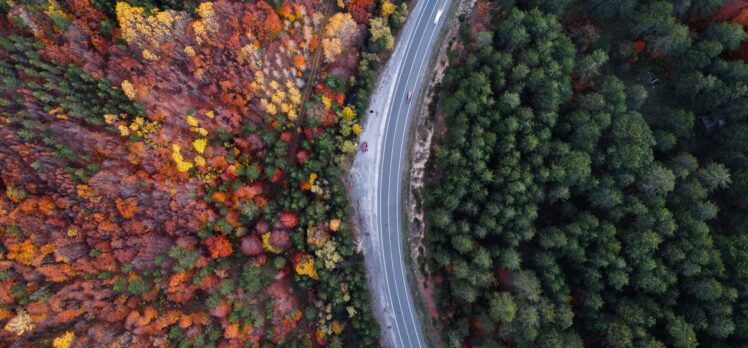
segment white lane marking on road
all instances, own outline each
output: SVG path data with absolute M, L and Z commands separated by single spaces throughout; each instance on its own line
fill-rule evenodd
M 384 250 L 382 221 L 383 217 L 379 215 L 378 222 L 378 227 L 379 231 L 378 236 L 380 242 L 379 255 L 383 266 L 385 282 L 385 287 L 388 299 L 388 302 L 395 325 L 395 336 L 400 343 L 400 347 L 404 347 L 402 335 L 394 308 L 394 303 L 389 284 L 389 280 L 387 276 L 387 263 L 384 254 Z M 387 107 L 391 111 L 394 99 L 393 96 L 397 88 L 397 81 L 403 69 L 403 64 L 401 64 L 394 77 L 392 87 L 389 93 Z M 425 5 L 422 5 L 423 2 L 419 2 L 414 10 L 418 13 L 418 18 L 414 25 L 413 31 L 417 32 L 419 22 L 421 21 L 425 12 L 423 9 Z M 382 123 L 380 134 L 379 141 L 382 145 L 386 142 L 386 126 L 391 119 L 391 113 L 388 112 L 386 121 Z M 381 188 L 382 179 L 381 174 L 378 179 L 378 186 L 376 190 L 376 202 L 381 213 L 382 202 L 380 199 L 379 191 Z M 403 59 L 407 59 L 407 56 L 411 48 L 411 44 L 415 35 L 410 35 L 407 41 L 403 55 Z M 380 145 L 377 155 L 376 165 L 380 167 L 380 174 L 384 164 L 381 161 L 382 154 L 384 147 Z
M 399 261 L 400 278 L 395 271 L 393 275 L 399 283 L 395 288 L 396 293 L 400 307 L 402 313 L 406 309 L 415 333 L 416 337 L 416 342 L 419 348 L 423 346 L 422 339 L 422 334 L 419 330 L 412 310 L 415 304 L 411 301 L 408 290 L 409 288 L 406 276 L 402 246 L 402 239 L 400 221 L 400 202 L 403 149 L 406 141 L 407 133 L 403 129 L 403 136 L 398 139 L 393 137 L 394 144 L 397 144 L 399 139 L 397 169 L 395 173 L 397 179 L 395 183 L 396 187 L 395 208 L 395 241 L 390 240 L 390 247 L 394 241 L 396 244 L 395 248 Z M 429 40 L 423 41 L 427 46 L 419 45 L 416 54 L 416 58 L 422 47 L 425 52 L 421 55 L 421 59 L 415 81 L 411 84 L 411 76 L 413 72 L 412 65 L 405 80 L 406 87 L 412 86 L 411 90 L 416 89 L 422 77 L 421 73 L 425 67 L 423 64 L 424 60 L 431 56 L 424 53 L 429 52 L 429 47 L 433 38 L 437 31 L 438 25 L 431 32 Z M 412 109 L 410 101 L 398 104 L 396 115 L 401 116 L 396 120 L 395 129 L 395 136 L 397 136 L 397 131 L 401 128 L 400 121 L 402 119 L 404 123 L 403 128 L 407 127 L 410 116 L 410 112 Z M 390 154 L 390 169 L 386 176 L 388 185 L 390 185 L 390 178 L 392 177 L 394 150 L 394 145 L 393 150 Z M 405 300 L 408 306 L 404 309 L 399 300 L 400 294 L 398 285 L 402 285 L 405 293 Z M 390 248 L 390 260 L 393 264 L 393 272 L 394 266 L 392 248 Z M 437 6 L 432 8 L 431 12 L 428 18 L 430 18 Z M 389 195 L 389 190 L 387 190 L 385 195 Z M 410 331 L 405 332 L 410 337 Z M 405 114 L 401 113 L 405 107 Z
M 404 135 L 400 141 L 398 152 L 398 162 L 396 186 L 398 186 L 396 204 L 396 211 L 398 214 L 398 222 L 396 225 L 396 235 L 401 236 L 401 224 L 399 223 L 400 211 L 400 196 L 401 189 L 399 189 L 402 183 L 402 173 L 403 155 L 408 133 L 407 130 L 410 118 L 410 114 L 413 109 L 412 103 L 408 103 L 406 109 L 405 123 L 403 127 L 405 128 Z M 415 90 L 423 81 L 424 76 L 423 72 L 426 67 L 424 63 L 431 55 L 425 53 L 430 52 L 429 47 L 433 44 L 432 41 L 435 34 L 439 32 L 439 20 L 427 41 L 427 46 L 419 64 L 419 69 L 412 89 Z M 405 265 L 401 261 L 401 280 L 404 285 L 406 290 L 409 288 L 405 272 Z M 397 249 L 401 260 L 404 260 L 401 242 L 403 238 L 397 238 Z M 415 316 L 409 306 L 408 313 L 414 328 L 419 329 L 416 323 Z M 421 337 L 423 333 L 419 330 L 415 330 L 417 338 L 418 346 L 422 347 L 423 338 Z M 406 301 L 415 306 L 415 303 L 410 300 L 409 291 L 405 291 Z M 402 105 L 398 110 L 398 114 L 402 108 Z M 399 128 L 399 119 L 396 127 Z M 436 9 L 438 5 L 433 8 Z
M 413 326 L 416 337 L 416 342 L 419 348 L 422 347 L 422 338 L 420 334 L 412 312 L 413 304 L 411 301 L 407 290 L 409 289 L 407 281 L 405 279 L 405 268 L 403 262 L 402 246 L 401 241 L 400 229 L 399 222 L 400 224 L 399 205 L 399 194 L 395 199 L 396 203 L 395 218 L 396 223 L 395 230 L 396 228 L 395 238 L 397 245 L 396 249 L 399 260 L 399 268 L 401 275 L 399 284 L 397 282 L 398 278 L 395 269 L 395 261 L 392 259 L 393 255 L 392 248 L 390 248 L 389 259 L 391 268 L 393 272 L 393 277 L 395 281 L 395 291 L 397 298 L 397 303 L 399 307 L 401 315 L 404 317 L 404 309 L 407 309 L 410 320 Z M 395 121 L 395 132 L 393 136 L 393 142 L 397 142 L 396 135 L 399 128 L 401 118 L 403 118 L 407 126 L 407 121 L 409 117 L 410 103 L 409 101 L 406 103 L 398 103 L 398 111 L 395 115 L 400 116 Z M 391 184 L 390 180 L 393 167 L 392 165 L 392 161 L 394 154 L 394 146 L 392 151 L 391 151 L 389 159 L 390 166 L 385 180 L 380 178 L 380 182 L 383 180 L 387 181 L 387 188 Z M 400 171 L 402 163 L 402 150 L 404 145 L 402 136 L 400 143 L 398 169 L 397 178 L 400 180 Z M 403 305 L 400 300 L 401 294 L 397 285 L 401 285 L 403 286 L 407 308 L 403 308 Z M 428 41 L 419 41 L 426 43 L 425 51 L 428 51 L 429 45 L 436 31 L 437 30 L 432 30 Z M 412 65 L 408 72 L 407 77 L 405 80 L 405 86 L 408 87 L 410 81 L 410 77 L 413 72 Z M 412 341 L 410 335 L 410 330 L 405 331 L 409 345 L 412 347 Z M 425 52 L 423 53 L 419 69 L 419 75 L 423 68 L 423 61 L 426 56 Z M 404 104 L 408 105 L 407 112 L 404 116 L 400 114 Z M 415 53 L 416 58 L 421 50 L 422 45 L 419 44 Z M 423 13 L 422 12 L 416 25 L 416 31 L 423 17 Z M 390 108 L 389 115 L 393 116 L 392 111 L 394 104 L 390 103 Z M 400 192 L 400 182 L 396 182 L 397 188 L 396 193 Z M 387 282 L 388 292 L 389 290 L 389 279 L 385 274 L 385 278 Z M 432 7 L 431 11 L 428 18 L 433 14 L 436 7 Z M 389 190 L 385 190 L 385 197 L 389 198 Z M 382 162 L 380 171 L 384 172 L 384 166 Z M 392 244 L 392 237 L 387 243 L 391 246 Z M 397 317 L 394 318 L 399 331 L 399 325 L 397 322 Z M 402 75 L 398 74 L 396 81 L 397 82 Z M 401 72 L 406 66 L 401 65 Z M 384 217 L 380 217 L 380 225 Z M 407 52 L 404 58 L 407 62 Z M 419 80 L 418 75 L 416 77 L 416 82 Z M 389 124 L 390 119 L 388 117 L 387 124 Z M 388 139 L 385 137 L 385 145 Z M 385 261 L 385 272 L 387 269 Z M 380 208 L 382 204 L 382 201 L 380 201 Z M 407 51 L 410 52 L 410 46 Z M 380 190 L 382 188 L 381 184 L 379 188 Z M 389 201 L 389 199 L 385 199 L 384 201 Z M 425 25 L 428 27 L 429 23 Z M 394 300 L 392 304 L 394 307 Z M 382 234 L 380 234 L 381 239 Z

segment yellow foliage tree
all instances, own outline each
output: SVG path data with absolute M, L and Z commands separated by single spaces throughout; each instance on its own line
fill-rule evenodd
M 338 320 L 333 320 L 331 324 L 331 328 L 332 332 L 336 335 L 340 335 L 342 333 L 343 329 Z
M 199 154 L 203 154 L 203 153 L 207 144 L 207 140 L 203 138 L 201 138 L 193 141 L 193 147 L 197 153 L 198 152 Z
M 351 154 L 355 154 L 357 146 L 355 143 L 349 140 L 345 140 L 342 145 L 342 146 L 341 150 L 345 153 Z
M 356 114 L 354 110 L 350 106 L 346 106 L 342 111 L 342 115 L 345 120 L 348 121 L 352 121 L 356 116 Z
M 336 38 L 331 38 L 322 40 L 322 44 L 325 60 L 327 62 L 333 62 L 337 56 L 342 52 L 342 46 L 340 40 Z
M 72 226 L 68 228 L 66 233 L 68 237 L 74 238 L 78 236 L 78 232 L 79 232 L 78 228 L 74 226 Z
M 118 120 L 119 116 L 114 114 L 105 114 L 104 117 L 104 119 L 107 124 L 111 124 Z
M 346 12 L 338 12 L 330 18 L 325 28 L 325 37 L 337 37 L 346 42 L 350 41 L 355 35 L 357 25 L 353 19 L 351 14 Z
M 206 24 L 206 28 L 211 32 L 217 31 L 218 27 L 218 22 L 217 24 L 215 13 L 213 9 L 213 2 L 202 2 L 197 9 L 198 14 Z
M 125 95 L 130 99 L 134 99 L 136 95 L 135 92 L 134 88 L 131 82 L 127 80 L 125 80 L 121 83 L 121 87 Z
M 276 115 L 277 113 L 277 107 L 274 105 L 276 104 L 268 104 L 266 108 L 266 112 L 271 115 Z
M 339 12 L 332 16 L 329 20 L 326 25 L 322 42 L 322 47 L 326 62 L 330 62 L 334 61 L 335 57 L 342 52 L 343 47 L 349 46 L 356 35 L 358 31 L 356 23 L 349 12 Z
M 394 38 L 392 35 L 391 30 L 388 24 L 384 18 L 378 17 L 370 20 L 370 29 L 371 39 L 375 42 L 380 42 L 381 39 L 384 46 L 387 50 L 391 50 L 394 46 Z
M 332 104 L 332 102 L 327 96 L 323 95 L 322 95 L 321 99 L 324 106 L 325 110 L 329 110 L 331 108 Z
M 295 268 L 296 273 L 300 275 L 306 275 L 313 279 L 318 280 L 319 277 L 314 266 L 314 259 L 311 255 L 304 254 L 296 265 Z
M 394 4 L 387 0 L 386 0 L 382 2 L 381 7 L 381 16 L 385 18 L 389 17 L 392 14 L 396 11 L 396 7 Z
M 73 341 L 75 337 L 74 333 L 70 331 L 66 331 L 64 334 L 54 339 L 53 344 L 53 348 L 69 348 Z
M 218 24 L 213 8 L 213 2 L 203 2 L 197 7 L 197 12 L 201 19 L 195 21 L 193 24 L 193 29 L 197 39 L 198 43 L 202 42 L 201 35 L 208 33 L 215 33 L 218 29 Z
M 119 131 L 121 136 L 129 136 L 130 133 L 128 127 L 127 127 L 124 125 L 119 125 L 118 128 Z
M 342 261 L 342 256 L 337 252 L 335 243 L 331 240 L 329 240 L 319 249 L 315 251 L 316 256 L 322 260 L 325 268 L 329 270 L 334 269 L 338 263 Z
M 199 155 L 197 156 L 195 156 L 194 160 L 196 165 L 199 167 L 203 167 L 206 165 L 206 161 L 205 158 Z
M 156 11 L 150 16 L 145 13 L 145 9 L 141 7 L 132 6 L 126 2 L 121 1 L 116 4 L 116 15 L 122 34 L 123 39 L 129 44 L 134 45 L 142 49 L 149 48 L 157 49 L 160 43 L 170 38 L 174 23 L 182 19 L 180 15 L 174 16 L 168 11 Z
M 267 232 L 262 235 L 262 243 L 263 249 L 277 254 L 281 252 L 282 251 L 275 248 L 274 248 L 270 242 L 270 238 L 271 234 L 270 232 Z
M 177 144 L 172 144 L 172 158 L 176 165 L 178 171 L 185 172 L 192 168 L 193 164 L 189 161 L 185 161 L 181 153 L 181 147 Z
M 288 99 L 295 105 L 300 105 L 301 103 L 301 94 L 299 90 L 294 86 L 292 84 L 289 88 L 288 95 Z
M 285 98 L 286 98 L 286 96 L 285 92 L 281 91 L 278 91 L 274 93 L 271 98 L 271 102 L 275 104 L 280 106 Z
M 8 259 L 14 260 L 22 264 L 26 265 L 30 265 L 33 261 L 36 255 L 36 246 L 31 242 L 32 241 L 28 239 L 21 243 L 13 243 L 8 245 L 7 255 Z
M 192 115 L 188 115 L 186 118 L 187 124 L 191 127 L 198 127 L 199 123 L 198 122 Z
M 147 121 L 142 117 L 138 115 L 129 126 L 130 130 L 139 136 L 144 137 L 159 130 L 160 126 L 158 121 Z
M 147 49 L 143 49 L 142 54 L 144 59 L 152 61 L 156 61 L 160 59 L 160 57 L 156 54 Z
M 297 113 L 295 109 L 292 109 L 288 111 L 287 118 L 291 121 L 295 121 L 298 117 Z
M 4 329 L 11 332 L 17 334 L 15 335 L 20 336 L 25 333 L 34 329 L 34 325 L 28 313 L 24 310 L 20 309 L 15 317 L 9 320 Z

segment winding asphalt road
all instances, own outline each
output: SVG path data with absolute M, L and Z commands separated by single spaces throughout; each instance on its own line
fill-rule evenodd
M 404 31 L 399 40 L 407 41 L 405 54 L 399 63 L 394 92 L 388 101 L 387 117 L 381 145 L 372 150 L 379 151 L 378 176 L 376 211 L 380 252 L 380 260 L 383 264 L 386 291 L 385 298 L 386 311 L 394 318 L 394 323 L 387 330 L 392 330 L 393 344 L 397 347 L 426 347 L 420 322 L 406 274 L 405 248 L 411 248 L 403 239 L 401 217 L 403 212 L 401 203 L 404 171 L 408 166 L 403 163 L 407 152 L 408 134 L 411 113 L 414 108 L 434 44 L 449 9 L 452 0 L 419 0 L 407 20 L 416 22 L 414 30 Z M 443 13 L 436 19 L 439 9 Z M 414 91 L 412 97 L 408 98 L 410 91 Z

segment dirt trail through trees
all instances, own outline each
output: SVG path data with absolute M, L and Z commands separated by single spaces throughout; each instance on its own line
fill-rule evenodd
M 305 105 L 311 94 L 314 84 L 318 78 L 317 73 L 321 60 L 323 50 L 320 44 L 316 49 L 310 73 L 306 82 L 302 96 L 302 101 L 300 105 L 299 116 L 296 122 L 296 126 L 292 131 L 293 136 L 288 151 L 287 166 L 289 167 L 293 165 L 300 141 L 300 130 L 303 125 L 307 115 Z M 326 24 L 332 13 L 333 5 L 332 1 L 327 1 L 324 11 L 324 19 L 323 24 Z M 321 40 L 325 25 L 320 25 L 318 32 L 319 40 Z
M 288 187 L 288 175 L 289 169 L 293 167 L 300 142 L 301 130 L 307 115 L 305 106 L 311 94 L 313 86 L 317 79 L 317 73 L 321 62 L 321 58 L 323 50 L 320 43 L 317 47 L 314 54 L 312 66 L 305 82 L 299 113 L 295 126 L 290 131 L 292 135 L 287 152 L 286 170 L 283 173 L 282 185 L 277 185 L 272 188 L 269 197 L 276 197 Z M 332 1 L 326 1 L 325 7 L 323 11 L 324 15 L 324 19 L 321 24 L 317 32 L 320 42 L 326 24 L 332 14 L 332 10 L 334 9 Z

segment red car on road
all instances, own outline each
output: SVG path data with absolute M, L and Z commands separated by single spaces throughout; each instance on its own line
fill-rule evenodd
M 368 148 L 368 144 L 367 142 L 363 142 L 361 145 L 361 148 L 362 152 L 366 152 Z

